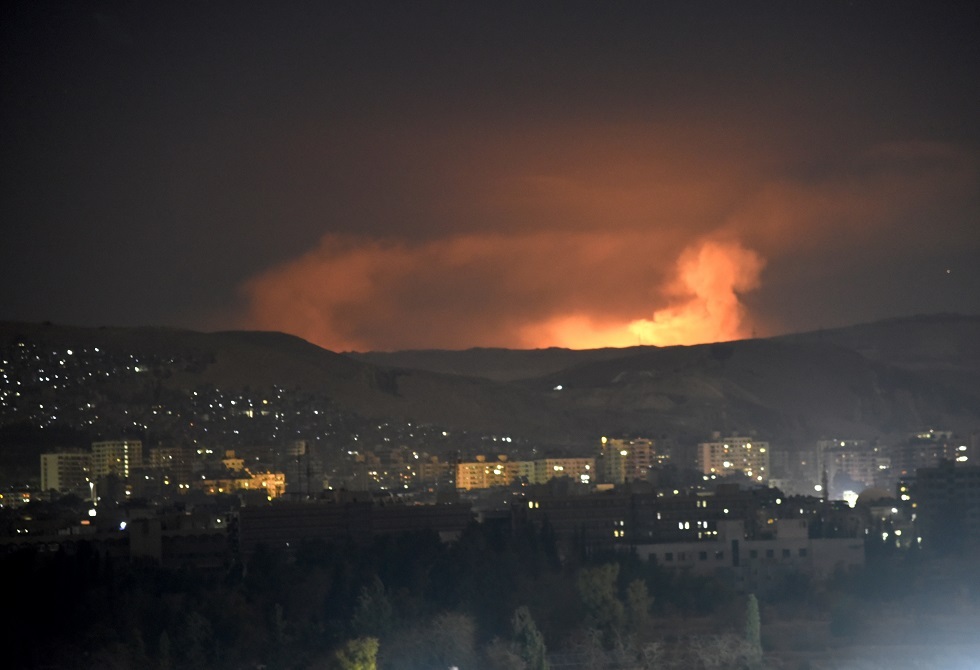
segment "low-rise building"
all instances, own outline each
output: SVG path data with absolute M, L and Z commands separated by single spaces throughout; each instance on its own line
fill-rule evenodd
M 476 461 L 456 463 L 456 488 L 462 490 L 486 489 L 497 486 L 507 486 L 523 476 L 527 476 L 529 472 L 526 462 L 514 461 L 509 461 L 506 455 L 501 454 L 494 460 L 490 460 L 482 455 L 477 455 Z
M 194 481 L 193 487 L 210 495 L 235 493 L 255 491 L 263 491 L 269 500 L 282 496 L 286 489 L 286 479 L 284 473 L 278 472 L 259 472 L 253 473 L 246 469 L 239 472 L 229 471 L 223 474 L 208 476 L 203 474 L 201 479 Z
M 804 519 L 775 519 L 771 532 L 759 538 L 749 535 L 742 520 L 718 521 L 716 534 L 706 541 L 643 544 L 634 546 L 637 555 L 667 569 L 684 570 L 699 574 L 714 575 L 729 581 L 738 589 L 747 592 L 764 593 L 771 589 L 780 588 L 786 578 L 793 574 L 801 574 L 818 579 L 825 579 L 838 570 L 850 570 L 864 566 L 864 541 L 859 538 L 813 538 L 809 537 L 808 522 Z

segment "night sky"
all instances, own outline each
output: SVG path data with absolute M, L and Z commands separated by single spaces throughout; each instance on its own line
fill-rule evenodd
M 930 2 L 350 2 L 5 2 L 0 10 L 2 49 L 0 319 L 88 325 L 162 325 L 207 330 L 247 328 L 288 331 L 332 350 L 555 346 L 584 347 L 692 343 L 813 329 L 923 313 L 980 313 L 980 3 Z

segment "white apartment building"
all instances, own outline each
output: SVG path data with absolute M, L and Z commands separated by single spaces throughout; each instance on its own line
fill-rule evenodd
M 40 458 L 41 464 L 41 488 L 44 492 L 53 490 L 62 493 L 74 493 L 85 496 L 89 493 L 88 483 L 91 476 L 91 454 L 83 452 L 43 453 Z

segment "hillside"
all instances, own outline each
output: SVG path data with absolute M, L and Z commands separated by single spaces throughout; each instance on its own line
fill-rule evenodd
M 97 389 L 83 384 L 56 392 L 60 399 L 69 394 L 122 398 L 153 398 L 203 387 L 264 389 L 276 387 L 287 393 L 314 393 L 331 407 L 365 418 L 438 425 L 457 430 L 522 436 L 544 444 L 586 445 L 602 434 L 666 435 L 688 443 L 714 431 L 758 433 L 791 445 L 827 435 L 862 437 L 938 427 L 970 432 L 980 427 L 980 317 L 944 316 L 910 318 L 776 338 L 686 347 L 640 347 L 578 351 L 555 349 L 524 351 L 485 349 L 346 355 L 329 352 L 288 334 L 260 332 L 222 332 L 209 334 L 161 328 L 86 328 L 10 323 L 0 325 L 0 343 L 9 348 L 28 341 L 40 351 L 101 348 L 115 367 L 140 358 L 143 372 L 101 380 Z
M 115 367 L 135 356 L 152 374 L 99 383 L 99 394 L 144 396 L 154 388 L 183 392 L 201 387 L 269 389 L 275 387 L 291 392 L 317 393 L 342 410 L 367 418 L 408 420 L 470 430 L 545 434 L 566 421 L 544 396 L 527 389 L 483 379 L 371 365 L 321 348 L 288 334 L 265 332 L 219 332 L 210 334 L 165 328 L 83 328 L 46 324 L 0 323 L 0 345 L 9 348 L 23 341 L 42 351 L 88 350 L 98 349 Z M 72 388 L 71 393 L 87 394 L 92 390 L 84 385 Z M 576 431 L 561 431 L 563 436 Z
M 444 350 L 411 350 L 391 352 L 352 352 L 345 354 L 354 359 L 381 366 L 430 371 L 453 375 L 484 378 L 504 382 L 531 379 L 551 374 L 584 363 L 620 359 L 646 347 L 634 347 L 625 349 L 609 348 L 590 350 L 576 350 L 557 348 L 526 350 L 514 350 L 495 348 L 476 348 L 452 351 Z

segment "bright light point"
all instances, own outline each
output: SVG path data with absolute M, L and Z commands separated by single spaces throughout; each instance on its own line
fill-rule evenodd
M 563 390 L 563 386 L 560 384 L 558 385 L 557 385 L 552 389 L 555 391 L 559 391 Z
M 822 485 L 818 484 L 814 486 L 814 490 L 817 492 L 821 492 L 823 489 Z

